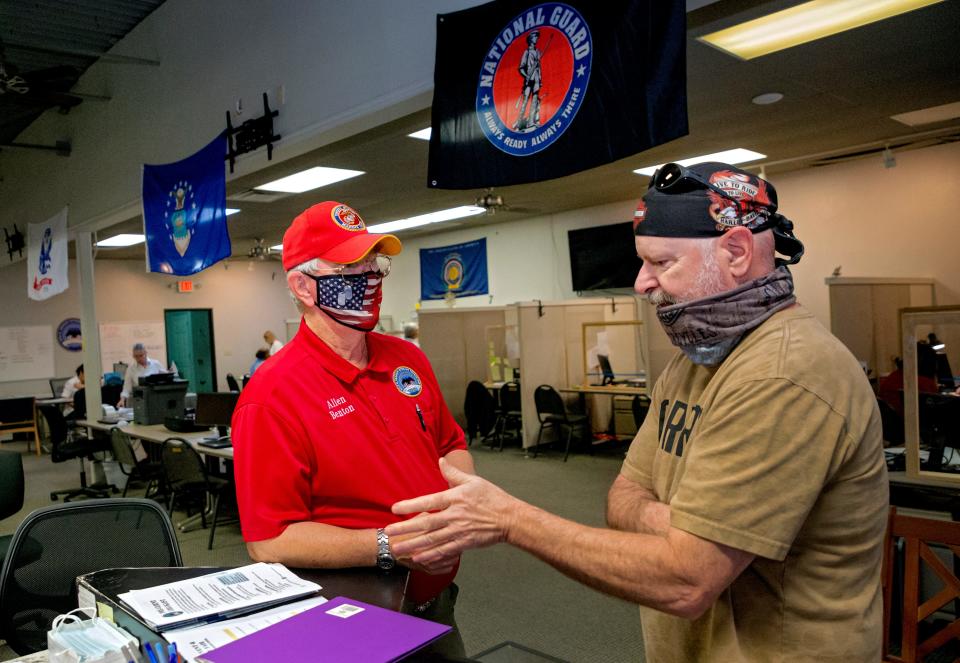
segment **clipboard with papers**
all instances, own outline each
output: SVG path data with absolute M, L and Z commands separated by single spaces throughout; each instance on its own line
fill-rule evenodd
M 314 595 L 320 591 L 320 585 L 298 577 L 281 564 L 256 563 L 246 566 L 217 572 L 144 589 L 132 590 L 118 595 L 119 600 L 138 615 L 152 630 L 159 632 L 219 621 L 255 612 Z

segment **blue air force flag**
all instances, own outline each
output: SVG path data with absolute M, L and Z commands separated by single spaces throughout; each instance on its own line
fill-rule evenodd
M 28 224 L 28 296 L 35 300 L 45 300 L 66 290 L 68 285 L 67 208 L 64 209 L 44 223 Z
M 421 300 L 436 300 L 451 297 L 461 297 L 488 294 L 488 283 L 486 238 L 461 244 L 420 250 Z
M 560 177 L 624 158 L 687 134 L 685 39 L 685 2 L 656 0 L 568 0 L 564 2 L 537 2 L 533 0 L 501 0 L 438 16 L 428 176 L 429 188 L 462 189 L 525 183 Z
M 224 158 L 226 147 L 225 136 L 221 134 L 200 151 L 181 161 L 168 164 L 143 166 L 142 189 L 143 210 L 148 271 L 180 275 L 194 274 L 231 255 L 231 245 L 226 224 L 226 208 Z

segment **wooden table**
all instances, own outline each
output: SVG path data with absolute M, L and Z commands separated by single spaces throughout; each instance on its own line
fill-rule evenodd
M 111 424 L 93 420 L 77 420 L 77 425 L 85 427 L 89 430 L 96 430 L 108 433 L 112 428 L 117 427 L 132 438 L 138 439 L 157 444 L 161 444 L 166 440 L 172 437 L 184 439 L 199 453 L 203 455 L 231 460 L 234 458 L 233 447 L 228 447 L 219 449 L 202 446 L 199 442 L 211 437 L 215 433 L 211 430 L 188 433 L 172 431 L 162 424 L 148 425 L 130 423 L 125 425 Z

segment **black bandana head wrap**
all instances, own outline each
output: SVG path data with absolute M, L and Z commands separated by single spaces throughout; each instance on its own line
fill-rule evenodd
M 650 187 L 638 205 L 633 219 L 635 236 L 650 236 L 690 238 L 708 238 L 720 236 L 732 227 L 743 226 L 755 233 L 773 229 L 777 252 L 790 257 L 789 261 L 778 259 L 777 264 L 792 264 L 798 262 L 803 253 L 803 245 L 793 234 L 793 223 L 778 212 L 777 193 L 772 184 L 759 177 L 728 164 L 716 162 L 706 162 L 687 167 L 666 163 L 651 178 Z

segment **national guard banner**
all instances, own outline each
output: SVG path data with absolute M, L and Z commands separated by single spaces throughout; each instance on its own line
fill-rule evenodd
M 168 164 L 143 166 L 142 189 L 143 210 L 148 271 L 189 276 L 206 268 L 231 255 L 231 245 L 227 229 L 225 210 L 226 204 L 224 158 L 226 147 L 225 136 L 221 134 L 197 153 L 181 161 Z
M 35 300 L 45 300 L 66 290 L 68 286 L 67 208 L 65 208 L 44 223 L 28 224 L 28 296 Z
M 420 250 L 421 300 L 434 300 L 488 294 L 488 280 L 486 238 L 466 243 Z
M 687 134 L 685 38 L 685 2 L 654 0 L 572 0 L 537 4 L 528 0 L 498 0 L 473 8 L 438 16 L 428 186 L 443 189 L 465 189 L 525 183 L 560 177 L 624 158 Z

